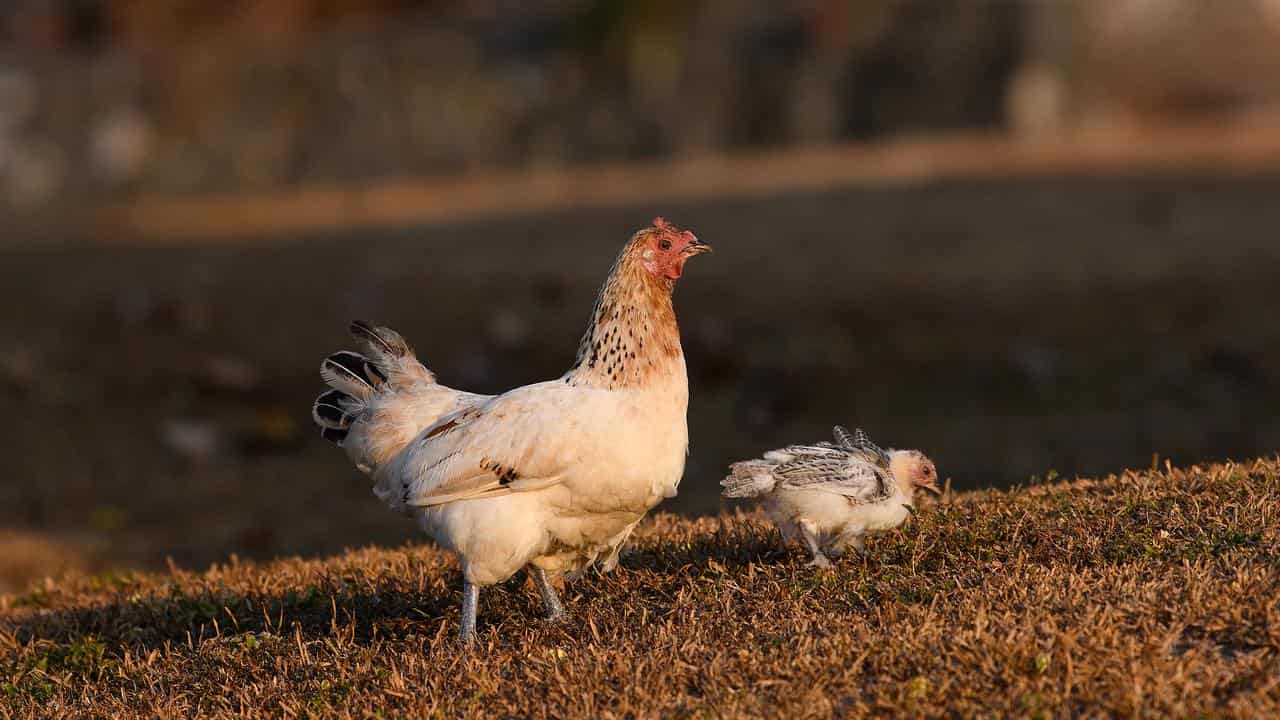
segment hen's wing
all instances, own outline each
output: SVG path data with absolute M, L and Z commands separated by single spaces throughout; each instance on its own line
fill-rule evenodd
M 558 483 L 581 456 L 580 436 L 584 427 L 590 426 L 591 391 L 552 382 L 523 387 L 447 416 L 420 432 L 398 456 L 377 473 L 374 494 L 395 508 L 427 507 L 462 500 L 540 489 Z
M 492 397 L 460 391 L 441 385 L 420 383 L 402 387 L 392 388 L 369 399 L 365 408 L 350 426 L 343 446 L 358 468 L 367 473 L 371 473 L 394 460 L 423 431 L 448 416 L 490 401 Z
M 782 486 L 796 489 L 819 490 L 844 496 L 855 502 L 875 502 L 888 498 L 893 492 L 887 473 L 858 454 L 852 454 L 829 443 L 821 443 L 813 446 L 791 446 L 783 450 L 790 458 L 775 467 L 772 472 Z

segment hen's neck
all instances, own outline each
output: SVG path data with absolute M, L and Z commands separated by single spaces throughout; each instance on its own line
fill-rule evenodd
M 589 326 L 581 342 L 574 365 L 564 376 L 564 381 L 572 385 L 611 389 L 635 387 L 670 375 L 682 366 L 683 355 L 671 297 L 673 282 L 652 277 L 631 254 L 623 252 L 598 295 Z

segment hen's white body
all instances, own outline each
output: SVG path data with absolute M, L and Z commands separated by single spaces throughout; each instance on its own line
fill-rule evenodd
M 427 533 L 461 557 L 467 580 L 483 585 L 501 582 L 528 564 L 553 572 L 580 570 L 604 555 L 611 570 L 619 547 L 636 523 L 663 499 L 674 496 L 683 473 L 688 444 L 687 420 L 688 387 L 682 357 L 669 376 L 641 387 L 606 389 L 570 386 L 563 379 L 525 386 L 495 397 L 476 397 L 461 410 L 438 417 L 417 434 L 404 450 L 377 472 L 374 493 L 393 508 L 414 513 Z M 481 468 L 482 464 L 514 468 L 519 475 L 504 485 L 500 476 Z M 472 482 L 477 471 L 490 475 L 484 486 Z M 445 433 L 429 438 L 433 432 L 453 421 L 457 423 Z
M 394 509 L 414 515 L 428 535 L 460 556 L 464 578 L 463 640 L 472 639 L 477 587 L 501 582 L 528 565 L 553 616 L 562 611 L 545 574 L 581 570 L 597 562 L 612 570 L 622 544 L 645 513 L 677 490 L 688 450 L 688 381 L 670 294 L 688 256 L 709 250 L 697 238 L 659 219 L 654 227 L 637 233 L 624 249 L 600 293 L 574 366 L 559 379 L 521 387 L 497 396 L 476 395 L 442 386 L 395 331 L 354 322 L 351 332 L 364 343 L 366 355 L 338 352 L 324 361 L 320 374 L 333 389 L 319 396 L 312 412 L 325 437 L 343 447 L 358 468 L 375 476 L 374 494 Z

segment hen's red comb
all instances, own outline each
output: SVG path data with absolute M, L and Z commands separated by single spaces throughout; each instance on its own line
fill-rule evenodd
M 660 216 L 658 216 L 653 219 L 652 224 L 655 228 L 662 230 L 676 230 L 675 226 L 673 225 L 664 218 Z

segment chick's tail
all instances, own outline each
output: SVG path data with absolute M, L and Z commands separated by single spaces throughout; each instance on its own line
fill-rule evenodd
M 747 498 L 760 496 L 773 490 L 777 482 L 772 473 L 774 464 L 766 460 L 757 459 L 738 462 L 731 465 L 729 474 L 721 481 L 722 495 L 729 498 Z

